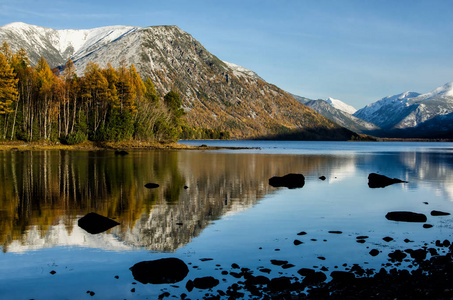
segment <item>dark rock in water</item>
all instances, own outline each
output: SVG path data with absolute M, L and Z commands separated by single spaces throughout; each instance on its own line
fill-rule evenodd
M 407 254 L 406 254 L 400 250 L 395 250 L 395 251 L 388 254 L 388 255 L 391 259 L 392 260 L 399 261 L 397 262 L 402 262 L 403 259 L 406 258 Z
M 423 228 L 428 229 L 433 227 L 433 225 L 429 224 L 423 224 Z
M 286 263 L 288 264 L 284 264 L 282 267 L 283 269 L 287 269 L 295 267 L 295 265 L 290 263 Z
M 328 231 L 328 233 L 335 234 L 342 234 L 342 231 Z
M 368 177 L 368 186 L 371 188 L 383 188 L 390 185 L 397 183 L 407 183 L 407 181 L 405 181 L 395 178 L 390 178 L 386 176 L 374 173 L 370 173 Z
M 119 225 L 119 223 L 106 217 L 100 215 L 92 212 L 93 213 L 89 213 L 80 219 L 78 221 L 78 226 L 85 230 L 86 231 L 92 234 L 97 234 L 106 231 L 111 228 L 115 226 Z
M 270 274 L 271 270 L 272 269 L 266 268 L 260 268 L 259 271 L 265 273 Z
M 303 231 L 301 232 L 300 232 L 296 235 L 303 236 L 301 235 L 306 235 L 307 233 Z
M 159 186 L 159 184 L 153 183 L 149 183 L 145 184 L 145 187 L 149 189 L 158 188 Z
M 115 155 L 119 155 L 123 156 L 129 154 L 127 151 L 121 150 L 116 150 L 115 153 Z
M 412 258 L 416 261 L 422 261 L 426 258 L 428 251 L 424 249 L 415 249 L 417 250 L 413 250 L 409 252 L 408 252 Z
M 265 285 L 269 284 L 270 280 L 269 278 L 259 275 L 261 276 L 252 276 L 248 278 L 245 282 L 245 285 Z
M 332 271 L 331 274 L 331 276 L 334 281 L 338 281 L 345 282 L 350 281 L 355 279 L 355 275 L 352 273 L 344 271 Z
M 193 290 L 194 286 L 194 285 L 192 280 L 188 280 L 188 282 L 186 284 L 186 288 L 188 292 L 191 292 Z
M 368 253 L 372 256 L 377 256 L 379 254 L 379 250 L 375 249 L 373 249 Z
M 274 291 L 278 291 L 289 290 L 291 289 L 291 278 L 287 277 L 281 277 L 279 278 L 275 278 L 271 279 L 268 285 L 268 288 Z
M 294 245 L 298 246 L 299 245 L 304 243 L 302 242 L 301 241 L 296 239 L 295 241 L 294 239 L 294 243 L 293 241 Z
M 181 260 L 177 258 L 165 258 L 152 261 L 146 261 L 140 262 L 131 267 L 130 269 L 132 272 L 134 279 L 144 284 L 148 283 L 155 284 L 175 283 L 180 281 L 184 279 L 188 274 L 189 270 L 186 264 Z
M 206 276 L 208 277 L 197 278 L 193 280 L 193 284 L 195 288 L 202 289 L 209 289 L 214 287 L 218 285 L 219 284 L 219 280 L 216 279 L 211 276 Z
M 283 265 L 288 263 L 288 261 L 280 260 L 271 260 L 271 264 L 279 266 Z
M 53 270 L 49 273 L 52 275 L 56 274 L 56 271 Z
M 450 215 L 450 213 L 446 212 L 439 211 L 435 210 L 434 210 L 432 211 L 431 212 L 431 216 L 443 216 Z
M 384 237 L 383 240 L 387 242 L 389 242 L 393 240 L 395 240 L 391 237 Z
M 327 277 L 323 272 L 315 272 L 309 275 L 306 275 L 304 279 L 303 278 L 303 283 L 309 285 L 315 285 L 320 283 L 326 281 Z
M 305 179 L 304 175 L 300 174 L 295 174 L 291 173 L 281 177 L 276 176 L 269 179 L 269 184 L 274 187 L 286 187 L 290 189 L 301 188 L 303 187 L 305 183 Z
M 207 261 L 211 261 L 214 259 L 210 258 L 202 258 L 199 260 L 203 262 Z
M 314 274 L 315 274 L 315 270 L 307 268 L 301 268 L 301 269 L 297 271 L 297 273 L 304 277 L 311 276 Z
M 427 221 L 427 219 L 426 215 L 418 213 L 411 212 L 405 211 L 393 211 L 395 212 L 391 212 L 387 213 L 385 217 L 389 220 L 395 221 L 410 222 L 422 222 L 422 223 Z
M 320 176 L 319 179 L 323 181 L 327 179 L 326 178 L 325 176 Z

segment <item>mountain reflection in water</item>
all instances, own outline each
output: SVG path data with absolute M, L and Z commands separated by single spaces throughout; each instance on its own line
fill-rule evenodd
M 304 155 L 186 151 L 132 151 L 126 156 L 115 156 L 113 152 L 105 151 L 88 152 L 66 151 L 20 151 L 14 152 L 0 152 L 0 180 L 3 184 L 0 194 L 0 243 L 4 252 L 17 252 L 63 245 L 91 247 L 113 250 L 126 250 L 141 247 L 156 251 L 172 252 L 188 243 L 213 221 L 225 215 L 248 209 L 266 195 L 278 190 L 268 185 L 268 178 L 289 173 L 303 173 L 309 180 L 316 180 L 321 174 L 332 180 L 361 176 L 365 178 L 369 172 L 380 172 L 409 181 L 409 188 L 420 180 L 453 199 L 453 192 L 449 186 L 452 179 L 452 153 L 392 153 L 380 154 Z M 107 232 L 95 236 L 87 233 L 77 226 L 77 219 L 91 211 L 116 220 L 120 225 Z M 159 183 L 160 187 L 151 191 L 143 186 L 149 182 Z

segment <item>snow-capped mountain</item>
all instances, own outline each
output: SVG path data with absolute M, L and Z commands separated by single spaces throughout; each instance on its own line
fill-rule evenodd
M 354 107 L 345 103 L 340 100 L 329 97 L 326 101 L 325 99 L 326 102 L 335 108 L 342 111 L 352 115 L 353 114 L 358 110 Z
M 180 94 L 188 123 L 197 127 L 212 128 L 229 131 L 234 138 L 264 137 L 295 130 L 299 132 L 321 132 L 320 128 L 340 132 L 338 126 L 314 112 L 274 85 L 268 83 L 250 70 L 221 60 L 209 52 L 193 37 L 176 26 L 153 26 L 144 28 L 131 26 L 113 26 L 81 30 L 58 30 L 20 23 L 11 23 L 0 28 L 0 43 L 7 41 L 14 52 L 22 48 L 26 50 L 33 66 L 42 55 L 47 61 L 51 68 L 62 68 L 69 58 L 73 60 L 78 75 L 83 75 L 88 62 L 94 62 L 104 69 L 108 63 L 117 68 L 125 58 L 127 64 L 133 63 L 140 75 L 144 78 L 149 77 L 153 82 L 158 92 L 163 95 L 172 90 Z M 334 136 L 347 139 L 351 137 L 351 131 L 345 130 L 344 135 Z M 329 138 L 322 135 L 312 138 L 321 139 Z
M 407 106 L 408 99 L 419 96 L 419 93 L 411 92 L 408 91 L 397 95 L 389 96 L 385 97 L 378 101 L 370 104 L 359 110 L 352 115 L 367 121 L 373 123 L 382 128 L 388 128 L 394 125 L 396 119 L 400 119 L 404 117 L 404 111 Z
M 451 125 L 449 125 L 452 119 L 453 107 L 453 82 L 444 85 L 436 89 L 429 93 L 423 94 L 408 92 L 392 96 L 386 97 L 359 110 L 353 115 L 375 124 L 386 131 L 385 135 L 394 136 L 429 137 L 447 137 L 451 132 Z
M 14 38 L 14 42 L 9 43 L 14 52 L 24 47 L 30 57 L 32 64 L 36 64 L 40 56 L 45 56 L 50 66 L 55 66 L 62 65 L 70 58 L 75 61 L 94 52 L 103 46 L 124 36 L 139 29 L 138 27 L 128 26 L 113 26 L 103 27 L 87 30 L 58 30 L 31 25 L 19 22 L 14 22 L 1 27 L 0 34 L 0 40 L 4 40 L 9 41 Z
M 325 117 L 338 124 L 352 131 L 366 134 L 380 129 L 373 123 L 368 122 L 356 117 L 346 111 L 356 111 L 356 109 L 349 105 L 339 100 L 334 99 L 330 98 L 326 100 L 314 100 L 294 95 L 293 96 L 295 99 L 306 105 Z

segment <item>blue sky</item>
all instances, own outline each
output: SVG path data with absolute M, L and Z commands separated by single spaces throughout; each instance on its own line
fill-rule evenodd
M 112 25 L 131 25 L 143 27 L 157 25 L 176 25 L 196 38 L 211 52 L 219 58 L 251 69 L 267 81 L 289 92 L 313 99 L 333 97 L 360 108 L 383 97 L 410 90 L 424 93 L 453 80 L 453 1 L 445 0 L 416 1 L 396 0 L 391 1 L 353 0 L 285 0 L 275 1 L 261 0 L 223 1 L 213 0 L 119 1 L 115 0 L 77 1 L 19 0 L 0 0 L 0 25 L 17 21 L 58 29 L 78 29 Z

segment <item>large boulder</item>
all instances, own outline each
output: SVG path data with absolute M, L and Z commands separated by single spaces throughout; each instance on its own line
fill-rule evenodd
M 397 183 L 407 183 L 407 181 L 405 181 L 395 178 L 390 178 L 386 176 L 374 173 L 370 173 L 368 177 L 368 186 L 371 188 L 383 188 L 390 185 Z
M 144 284 L 148 283 L 155 284 L 160 284 L 175 283 L 180 281 L 184 279 L 187 275 L 189 271 L 188 266 L 181 260 L 177 258 L 165 258 L 152 261 L 146 261 L 140 262 L 131 267 L 130 269 L 132 272 L 134 279 Z
M 93 212 L 91 212 L 86 215 L 78 220 L 78 226 L 85 230 L 86 231 L 92 234 L 97 234 L 106 231 L 111 228 L 116 226 L 120 224 L 119 223 L 113 220 Z
M 410 212 L 406 211 L 393 211 L 395 212 L 391 212 L 387 213 L 385 217 L 389 220 L 395 221 L 410 222 L 419 222 L 423 223 L 427 221 L 427 219 L 426 215 L 419 213 Z
M 274 187 L 286 187 L 290 189 L 301 188 L 303 187 L 305 183 L 305 179 L 304 175 L 300 174 L 295 174 L 291 173 L 281 177 L 275 176 L 269 179 L 269 184 Z

